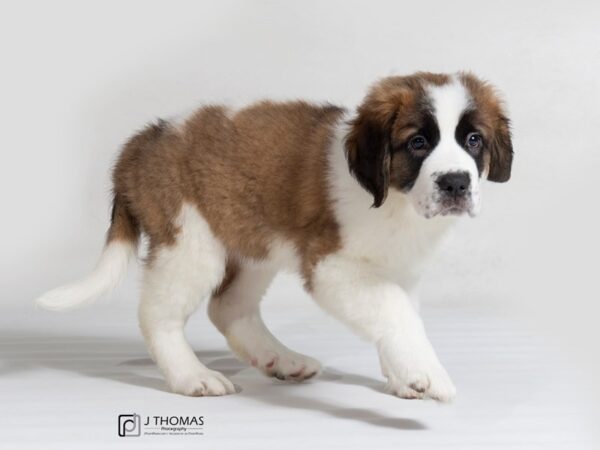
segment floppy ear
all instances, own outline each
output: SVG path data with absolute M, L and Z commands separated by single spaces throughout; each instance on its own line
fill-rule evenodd
M 380 207 L 387 195 L 389 183 L 390 167 L 390 139 L 388 126 L 379 123 L 371 118 L 367 118 L 368 114 L 362 112 L 350 123 L 351 129 L 345 140 L 345 148 L 350 171 L 361 185 L 374 196 L 373 207 Z
M 513 157 L 513 150 L 511 138 L 509 119 L 502 114 L 498 120 L 490 150 L 489 169 L 487 179 L 496 182 L 505 182 L 509 180 L 511 173 L 511 169 Z

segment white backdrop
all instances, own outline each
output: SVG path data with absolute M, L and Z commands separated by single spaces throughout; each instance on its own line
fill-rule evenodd
M 409 73 L 418 70 L 442 71 L 471 70 L 495 83 L 505 95 L 514 126 L 515 159 L 513 177 L 507 185 L 487 185 L 482 217 L 460 223 L 424 281 L 424 302 L 465 303 L 493 308 L 501 314 L 516 313 L 555 339 L 585 368 L 598 364 L 597 348 L 599 304 L 597 286 L 600 217 L 596 190 L 600 163 L 600 150 L 597 135 L 600 124 L 600 3 L 596 1 L 532 1 L 528 2 L 434 1 L 300 1 L 296 2 L 234 1 L 192 2 L 169 1 L 57 2 L 3 2 L 0 8 L 0 125 L 1 129 L 0 202 L 2 209 L 0 248 L 2 306 L 30 307 L 32 299 L 45 289 L 84 273 L 93 265 L 101 247 L 109 216 L 109 171 L 120 146 L 130 133 L 157 117 L 169 117 L 203 102 L 246 103 L 261 97 L 288 99 L 301 97 L 355 106 L 373 80 L 384 75 Z M 278 280 L 277 289 L 291 289 L 287 278 Z

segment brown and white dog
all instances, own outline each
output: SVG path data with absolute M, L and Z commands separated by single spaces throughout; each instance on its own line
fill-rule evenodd
M 92 301 L 118 284 L 143 232 L 149 239 L 149 255 L 145 265 L 139 315 L 141 328 L 149 350 L 173 392 L 195 396 L 235 393 L 234 385 L 221 373 L 208 369 L 197 358 L 184 337 L 184 324 L 203 298 L 210 296 L 209 315 L 238 357 L 278 379 L 299 381 L 313 377 L 321 368 L 316 360 L 288 349 L 271 334 L 260 317 L 259 302 L 277 271 L 283 269 L 299 272 L 309 293 L 324 309 L 376 345 L 389 392 L 404 398 L 431 398 L 447 402 L 455 396 L 455 388 L 429 342 L 411 296 L 425 264 L 456 217 L 479 212 L 481 179 L 502 182 L 509 180 L 513 153 L 508 120 L 493 87 L 470 74 L 420 74 L 390 77 L 377 81 L 355 113 L 333 105 L 316 105 L 300 101 L 283 103 L 263 102 L 235 111 L 219 106 L 202 107 L 182 122 L 159 121 L 134 136 L 124 147 L 114 171 L 114 207 L 105 249 L 95 270 L 85 279 L 42 295 L 37 304 L 49 309 L 61 310 Z

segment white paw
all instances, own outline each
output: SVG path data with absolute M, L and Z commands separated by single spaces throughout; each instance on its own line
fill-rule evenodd
M 317 375 L 321 369 L 320 363 L 316 360 L 308 356 L 297 353 L 287 349 L 280 349 L 276 351 L 270 350 L 260 352 L 255 355 L 250 357 L 250 363 L 261 370 L 268 376 L 282 380 L 298 382 L 309 379 Z
M 184 375 L 179 375 L 175 377 L 171 377 L 167 382 L 172 392 L 188 396 L 220 396 L 228 394 L 234 394 L 236 390 L 232 382 L 219 372 L 207 369 L 204 369 Z
M 389 375 L 386 387 L 386 392 L 402 398 L 411 399 L 419 399 L 428 398 L 442 402 L 450 402 L 456 397 L 456 389 L 450 378 L 442 366 L 437 367 L 413 367 L 405 369 L 402 376 Z
M 456 389 L 448 374 L 437 358 L 432 348 L 425 346 L 416 346 L 409 352 L 394 351 L 389 348 L 380 348 L 380 359 L 383 373 L 387 378 L 386 391 L 401 398 L 412 399 L 422 399 L 427 398 L 443 402 L 450 402 L 456 397 Z

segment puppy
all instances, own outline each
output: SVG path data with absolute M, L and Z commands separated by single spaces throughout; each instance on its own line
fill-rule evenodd
M 411 297 L 426 263 L 457 216 L 476 215 L 481 205 L 481 181 L 506 182 L 510 176 L 513 155 L 509 122 L 494 88 L 469 73 L 445 74 L 419 73 L 408 76 L 392 76 L 376 82 L 356 111 L 348 112 L 341 107 L 303 102 L 261 102 L 236 111 L 220 106 L 203 106 L 181 123 L 160 120 L 132 137 L 123 148 L 113 173 L 114 192 L 113 211 L 104 251 L 94 272 L 82 281 L 48 292 L 37 303 L 50 310 L 63 310 L 92 301 L 115 286 L 123 274 L 143 232 L 148 237 L 149 247 L 143 278 L 138 319 L 148 348 L 173 392 L 191 396 L 234 394 L 236 388 L 225 376 L 202 365 L 184 337 L 184 325 L 204 297 L 210 297 L 208 314 L 238 357 L 267 374 L 283 380 L 302 381 L 319 374 L 320 366 L 316 360 L 288 349 L 271 334 L 260 317 L 260 300 L 278 270 L 297 271 L 314 300 L 326 311 L 376 345 L 389 392 L 403 398 L 430 398 L 440 401 L 451 401 L 456 389 L 432 348 Z

